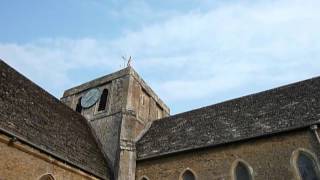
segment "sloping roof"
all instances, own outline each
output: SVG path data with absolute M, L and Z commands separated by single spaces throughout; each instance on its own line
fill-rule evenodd
M 276 133 L 304 127 L 320 122 L 320 77 L 307 80 L 255 94 L 224 102 L 210 106 L 191 111 L 154 121 L 149 129 L 136 144 L 137 148 L 137 155 L 140 160 L 178 152 L 205 147 L 214 146 L 237 141 Z
M 20 74 L 0 60 L 0 129 L 13 135 L 35 146 L 41 150 L 56 157 L 93 175 L 104 179 L 108 179 L 109 175 L 108 165 L 93 135 L 89 126 L 83 117 L 62 103 L 57 99 Z

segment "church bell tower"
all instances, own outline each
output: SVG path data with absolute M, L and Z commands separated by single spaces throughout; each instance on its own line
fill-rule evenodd
M 115 179 L 124 180 L 135 179 L 135 163 L 136 159 L 135 146 L 135 140 L 144 128 L 154 120 L 169 116 L 170 110 L 145 82 L 140 77 L 131 66 L 119 71 L 91 81 L 65 91 L 61 101 L 74 110 L 83 115 L 91 126 L 98 140 L 100 141 L 101 147 L 108 160 L 108 164 L 113 170 Z

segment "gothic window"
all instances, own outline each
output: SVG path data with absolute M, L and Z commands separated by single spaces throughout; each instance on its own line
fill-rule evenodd
M 241 161 L 238 161 L 234 169 L 234 173 L 233 171 L 234 176 L 234 180 L 251 180 L 253 179 L 248 165 Z
M 300 152 L 296 161 L 296 162 L 299 172 L 301 179 L 302 180 L 318 180 L 320 179 L 319 172 L 319 168 L 316 161 L 315 160 L 312 155 L 310 155 L 305 152 Z
M 44 174 L 46 175 L 42 175 L 39 179 L 40 180 L 55 180 L 53 176 L 50 174 Z
M 99 104 L 98 111 L 102 111 L 106 109 L 108 97 L 108 90 L 106 89 L 104 89 L 101 95 L 100 101 Z
M 81 113 L 82 112 L 81 99 L 82 99 L 81 96 L 78 100 L 76 108 L 76 112 Z
M 184 173 L 182 174 L 182 178 L 180 179 L 185 180 L 195 180 L 195 176 L 192 171 L 188 170 L 184 171 Z
M 148 178 L 145 176 L 144 176 L 139 180 L 149 180 L 149 178 Z

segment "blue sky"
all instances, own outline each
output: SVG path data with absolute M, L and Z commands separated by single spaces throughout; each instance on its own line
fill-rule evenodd
M 34 0 L 26 1 L 11 0 L 0 2 L 0 58 L 2 59 L 58 98 L 62 95 L 64 90 L 79 84 L 120 69 L 123 63 L 121 56 L 133 56 L 133 66 L 144 79 L 169 106 L 173 114 L 216 103 L 241 96 L 320 75 L 320 10 L 320 1 L 316 0 L 299 1 L 295 0 L 259 0 L 255 1 L 219 0 L 215 1 L 203 0 L 181 0 L 159 1 L 151 0 L 147 1 L 139 0 L 134 1 L 120 0 L 75 0 L 53 1 Z

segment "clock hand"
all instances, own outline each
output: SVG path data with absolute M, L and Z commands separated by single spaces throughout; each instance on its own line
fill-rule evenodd
M 87 101 L 90 101 L 93 97 L 92 95 Z

